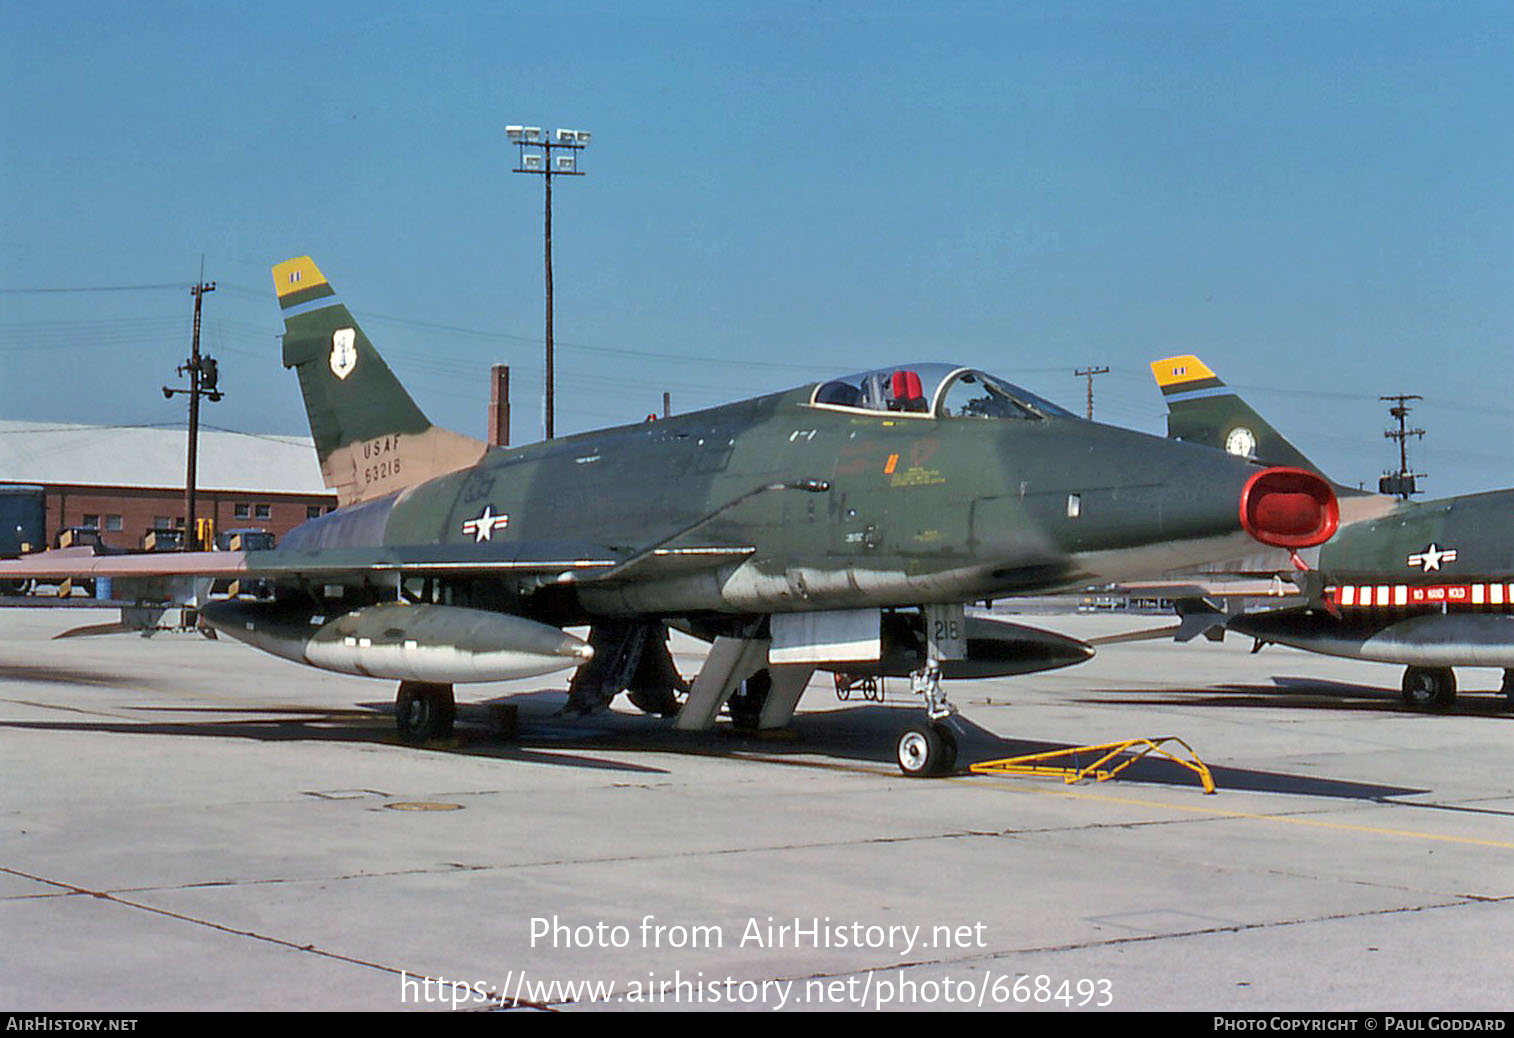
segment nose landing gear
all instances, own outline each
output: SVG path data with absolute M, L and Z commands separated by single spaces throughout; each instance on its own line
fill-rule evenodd
M 934 658 L 927 658 L 924 668 L 911 674 L 912 690 L 923 698 L 926 712 L 925 722 L 913 724 L 902 733 L 896 746 L 896 758 L 902 773 L 909 777 L 934 777 L 950 773 L 955 767 L 958 741 L 946 722 L 957 710 L 948 700 L 942 686 L 940 662 Z

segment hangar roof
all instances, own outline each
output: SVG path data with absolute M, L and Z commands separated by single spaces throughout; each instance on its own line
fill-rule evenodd
M 183 488 L 185 479 L 187 435 L 185 428 L 88 425 L 0 420 L 0 483 L 63 484 L 155 488 Z M 202 490 L 257 491 L 272 493 L 331 494 L 324 485 L 312 441 L 307 437 L 215 431 L 201 428 L 197 462 L 197 487 Z

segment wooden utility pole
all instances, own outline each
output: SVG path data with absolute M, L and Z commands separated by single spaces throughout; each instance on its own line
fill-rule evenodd
M 1385 438 L 1396 440 L 1399 446 L 1400 464 L 1398 471 L 1385 474 L 1380 480 L 1380 493 L 1395 495 L 1406 501 L 1411 495 L 1422 492 L 1417 488 L 1417 480 L 1427 474 L 1411 472 L 1407 462 L 1407 439 L 1412 436 L 1422 439 L 1426 431 L 1421 428 L 1407 428 L 1406 419 L 1412 408 L 1409 401 L 1422 399 L 1420 395 L 1398 394 L 1379 397 L 1381 401 L 1393 403 L 1389 410 L 1391 416 L 1397 420 L 1397 428 L 1384 431 Z
M 1093 389 L 1093 378 L 1097 375 L 1107 373 L 1111 370 L 1106 366 L 1078 369 L 1074 372 L 1076 377 L 1085 377 L 1087 381 L 1086 402 L 1086 416 L 1090 421 L 1093 417 L 1094 396 Z
M 212 357 L 201 355 L 200 346 L 203 295 L 216 289 L 216 283 L 201 281 L 189 289 L 194 298 L 191 355 L 176 371 L 182 376 L 188 374 L 190 381 L 189 389 L 163 387 L 164 397 L 169 399 L 178 394 L 187 394 L 190 398 L 189 409 L 185 509 L 184 545 L 186 549 L 202 547 L 196 540 L 197 499 L 197 468 L 199 409 L 201 395 L 206 396 L 213 402 L 223 398 L 218 386 L 218 365 Z

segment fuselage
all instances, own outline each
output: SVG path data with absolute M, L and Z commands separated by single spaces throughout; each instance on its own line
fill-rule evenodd
M 515 542 L 595 544 L 626 557 L 658 544 L 667 561 L 627 581 L 581 581 L 576 600 L 586 615 L 763 612 L 945 602 L 1159 574 L 1184 565 L 1237 555 L 1247 543 L 1237 507 L 1243 488 L 1261 469 L 1222 452 L 1085 421 L 1030 397 L 1025 407 L 992 415 L 946 412 L 941 403 L 954 376 L 946 375 L 932 411 L 894 412 L 816 402 L 819 389 L 807 387 L 659 421 L 598 431 L 519 448 L 491 450 L 477 465 L 309 522 L 285 539 L 286 551 L 386 546 L 451 545 L 461 555 Z M 776 489 L 796 479 L 825 484 L 825 493 Z

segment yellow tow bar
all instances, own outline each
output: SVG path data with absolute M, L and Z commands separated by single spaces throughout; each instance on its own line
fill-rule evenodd
M 1102 782 L 1113 778 L 1132 764 L 1153 752 L 1195 772 L 1200 778 L 1206 794 L 1214 794 L 1216 789 L 1209 769 L 1182 739 L 1174 736 L 1149 739 L 1142 738 L 979 762 L 971 765 L 969 771 L 979 774 L 1061 775 L 1069 785 L 1091 777 Z M 1192 760 L 1185 760 L 1162 748 L 1162 743 L 1176 743 L 1185 749 Z M 1078 759 L 1088 755 L 1101 755 L 1093 763 L 1083 766 L 1077 763 Z M 1065 758 L 1074 758 L 1073 764 L 1052 763 Z M 1113 767 L 1105 767 L 1117 757 L 1123 757 Z

